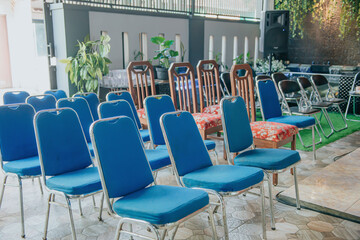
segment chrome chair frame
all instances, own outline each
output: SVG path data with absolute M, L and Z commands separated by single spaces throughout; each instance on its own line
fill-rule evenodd
M 281 173 L 286 171 L 289 169 L 293 169 L 294 183 L 295 187 L 296 201 L 296 206 L 299 211 L 301 209 L 300 202 L 298 184 L 296 170 L 296 165 L 299 163 L 296 163 L 286 168 L 279 170 L 267 170 L 263 169 L 264 173 L 265 173 L 267 182 L 268 182 L 269 198 L 270 211 L 271 221 L 271 226 L 272 230 L 276 230 L 275 224 L 274 213 L 273 192 L 272 177 L 274 173 Z M 224 128 L 224 134 L 225 148 L 227 156 L 227 160 L 229 165 L 234 165 L 234 160 L 231 153 L 229 148 L 229 144 L 227 134 L 226 122 L 224 118 L 222 121 L 225 127 Z M 238 97 L 235 96 L 230 96 L 232 97 L 227 97 L 222 99 L 220 105 L 221 103 L 221 114 L 222 118 L 223 118 L 224 115 L 222 106 L 225 101 L 232 101 Z M 255 149 L 254 143 L 253 145 L 252 143 L 251 149 Z M 245 150 L 241 152 L 245 152 L 248 150 Z
M 70 195 L 60 191 L 53 190 L 48 188 L 46 184 L 46 179 L 41 151 L 39 143 L 39 138 L 36 124 L 36 120 L 39 114 L 43 112 L 57 112 L 61 111 L 65 109 L 70 109 L 75 112 L 80 122 L 77 112 L 70 108 L 54 108 L 56 109 L 43 110 L 36 113 L 34 119 L 34 123 L 35 133 L 37 141 L 37 146 L 38 150 L 43 182 L 45 188 L 49 193 L 47 210 L 45 224 L 43 240 L 47 240 L 47 233 L 50 213 L 50 209 L 51 205 L 56 205 L 61 206 L 68 209 L 68 211 L 73 240 L 77 240 L 72 210 L 71 205 L 71 199 L 78 199 L 79 201 L 80 214 L 82 215 L 80 199 L 82 199 L 90 196 L 95 197 L 93 196 L 99 193 L 102 193 L 99 215 L 98 220 L 102 222 L 102 214 L 104 198 L 104 194 L 103 190 L 102 190 L 88 194 L 76 195 Z M 58 195 L 65 197 L 66 204 L 60 203 L 55 201 L 55 196 Z M 85 136 L 83 131 L 84 141 L 86 142 Z M 88 147 L 89 156 L 91 156 L 90 152 Z M 94 167 L 94 163 L 92 162 L 91 166 Z M 93 202 L 95 201 L 93 197 Z
M 2 189 L 0 195 L 0 209 L 1 207 L 5 189 L 6 186 L 19 187 L 20 202 L 20 206 L 21 226 L 21 237 L 25 239 L 25 227 L 24 212 L 23 195 L 22 184 L 22 180 L 28 179 L 32 179 L 37 178 L 39 182 L 40 191 L 43 196 L 43 190 L 41 182 L 41 176 L 43 175 L 31 176 L 19 176 L 18 174 L 12 173 L 6 173 L 3 169 L 3 161 L 1 151 L 0 152 L 0 167 L 1 171 L 4 175 L 4 178 L 2 184 Z M 8 177 L 16 177 L 19 184 L 15 185 L 9 184 L 6 183 Z M 16 106 L 26 104 L 30 106 L 34 109 L 34 113 L 36 112 L 32 105 L 30 104 L 24 103 L 21 103 L 17 104 L 9 104 L 6 106 Z
M 118 116 L 120 117 L 115 117 L 103 119 L 98 120 L 93 123 L 90 128 L 90 133 L 91 139 L 93 143 L 94 148 L 95 158 L 97 162 L 104 194 L 106 204 L 108 208 L 108 213 L 113 217 L 120 218 L 119 222 L 117 226 L 115 238 L 117 240 L 120 238 L 121 233 L 126 233 L 133 237 L 138 237 L 150 240 L 154 239 L 146 236 L 141 235 L 137 233 L 132 232 L 132 224 L 138 224 L 144 226 L 149 229 L 155 234 L 155 239 L 158 240 L 164 240 L 171 230 L 174 229 L 174 232 L 171 234 L 170 239 L 173 240 L 179 227 L 181 223 L 194 216 L 202 212 L 207 211 L 209 215 L 209 218 L 215 240 L 218 240 L 217 235 L 213 213 L 209 204 L 201 209 L 176 222 L 168 224 L 162 225 L 158 225 L 152 224 L 146 221 L 130 218 L 122 218 L 113 211 L 112 205 L 115 199 L 114 198 L 110 199 L 106 185 L 103 185 L 105 181 L 102 168 L 100 163 L 96 141 L 93 132 L 94 125 L 98 122 L 115 120 L 120 118 L 124 118 L 124 116 Z M 130 231 L 123 230 L 123 225 L 128 223 L 130 227 Z M 149 162 L 148 161 L 148 165 L 151 170 Z M 155 179 L 152 170 L 153 179 Z M 155 180 L 153 183 L 155 186 L 156 184 Z M 146 156 L 144 148 L 143 149 L 145 156 Z M 162 234 L 159 233 L 163 230 Z
M 229 232 L 227 222 L 226 211 L 226 207 L 224 197 L 231 196 L 236 196 L 242 194 L 244 194 L 250 190 L 256 187 L 260 187 L 260 192 L 262 211 L 262 227 L 263 239 L 266 239 L 266 222 L 264 189 L 263 181 L 255 185 L 241 191 L 231 192 L 218 192 L 214 190 L 210 189 L 202 188 L 193 188 L 196 189 L 201 189 L 214 196 L 219 200 L 216 202 L 210 202 L 214 206 L 213 213 L 217 212 L 218 207 L 221 207 L 222 213 L 223 223 L 225 235 L 225 240 L 229 240 Z M 176 179 L 179 186 L 186 187 L 183 182 L 182 177 L 180 177 L 176 167 L 175 161 L 171 150 L 167 136 L 165 132 L 163 121 L 164 116 L 168 115 L 179 114 L 187 111 L 175 111 L 173 112 L 165 113 L 161 116 L 160 121 L 161 128 L 162 130 L 167 147 L 173 167 Z M 205 142 L 204 147 L 206 148 Z
M 360 119 L 351 119 L 347 118 L 347 116 L 351 100 L 353 97 L 353 114 L 358 117 L 360 117 L 360 115 L 356 114 L 355 112 L 355 108 L 356 98 L 360 98 L 360 93 L 356 93 L 355 91 L 356 89 L 356 85 L 359 84 L 360 84 L 360 72 L 359 72 L 355 75 L 354 80 L 354 81 L 351 87 L 349 94 L 349 96 L 345 113 L 345 119 L 349 121 L 360 122 Z
M 307 97 L 307 92 L 303 86 L 300 81 L 300 78 L 297 78 L 297 81 L 299 86 L 301 90 L 300 92 L 304 102 L 308 108 L 312 107 L 316 109 L 320 109 L 331 129 L 330 133 L 328 134 L 326 134 L 320 122 L 321 118 L 321 116 L 320 115 L 320 120 L 318 120 L 318 122 L 320 129 L 325 137 L 328 138 L 335 132 L 334 129 L 335 129 L 333 124 L 327 111 L 327 109 L 333 104 L 330 104 L 326 106 L 317 105 L 316 102 L 311 101 L 311 96 Z M 311 89 L 311 94 L 314 90 L 313 87 L 310 81 L 309 81 L 311 85 L 310 87 Z
M 168 96 L 170 95 L 162 94 L 158 94 L 160 95 L 155 95 L 149 96 L 144 99 L 144 103 L 143 103 L 145 111 L 147 123 L 147 126 L 151 126 L 149 124 L 149 119 L 147 111 L 146 104 L 147 99 L 152 98 L 158 98 L 164 96 Z M 215 160 L 216 164 L 219 165 L 218 154 L 215 147 L 214 149 L 210 150 L 207 151 L 209 152 L 213 152 L 215 156 L 216 159 Z M 151 148 L 154 149 L 155 149 L 155 147 L 153 143 L 151 128 L 150 127 L 148 128 L 150 136 L 150 140 Z M 165 137 L 164 138 L 165 140 Z M 166 143 L 166 140 L 165 141 Z
M 343 130 L 348 128 L 348 125 L 346 119 L 343 114 L 339 105 L 346 102 L 346 100 L 340 103 L 335 103 L 330 100 L 335 98 L 335 94 L 330 84 L 326 78 L 324 77 L 326 79 L 327 83 L 326 82 L 328 89 L 325 97 L 325 101 L 322 98 L 317 86 L 314 81 L 313 78 L 313 76 L 311 76 L 310 83 L 311 81 L 314 91 L 312 92 L 312 96 L 316 101 L 321 102 L 330 102 L 337 108 L 339 112 L 340 113 L 345 125 L 343 128 L 337 129 L 333 128 L 335 132 L 339 132 Z
M 299 132 L 297 134 L 299 138 L 302 145 L 306 148 L 312 146 L 313 150 L 313 160 L 316 160 L 316 149 L 315 145 L 319 144 L 322 142 L 322 138 L 316 125 L 316 122 L 313 126 L 305 128 L 298 128 L 299 130 Z M 312 145 L 305 145 L 302 139 L 300 134 L 300 130 L 304 130 L 302 129 L 311 129 L 312 131 L 312 141 L 313 139 Z M 259 82 L 264 81 L 268 81 L 264 79 L 265 80 L 259 80 L 256 82 L 258 95 L 259 97 L 260 108 L 263 121 L 266 121 L 264 115 L 262 107 L 262 102 L 260 96 L 258 85 Z M 315 142 L 315 131 L 316 131 L 319 137 L 319 141 L 317 142 Z M 290 108 L 286 103 L 288 111 L 290 111 L 287 113 L 291 115 L 291 113 Z M 315 119 L 317 121 L 318 121 L 316 117 Z
M 100 103 L 98 109 L 98 114 L 100 119 L 110 119 L 108 118 L 103 118 L 101 115 L 100 110 L 100 106 L 107 103 L 124 102 L 128 103 L 130 108 L 131 108 L 130 104 L 125 100 L 121 99 L 119 100 L 109 101 Z M 173 165 L 170 165 L 163 167 L 153 171 L 152 170 L 153 174 L 154 180 L 155 182 L 157 178 L 157 173 L 162 170 L 173 167 L 171 166 Z M 139 130 L 138 129 L 138 134 L 141 141 L 141 143 L 144 149 L 146 149 L 145 146 L 144 142 L 141 137 Z M 132 114 L 134 115 L 134 113 L 132 110 Z M 117 117 L 112 117 L 115 118 Z M 151 166 L 150 167 L 151 169 Z

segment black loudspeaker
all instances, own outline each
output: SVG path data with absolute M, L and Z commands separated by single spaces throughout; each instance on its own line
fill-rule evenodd
M 289 28 L 289 11 L 277 10 L 267 11 L 262 13 L 262 17 L 260 26 L 261 30 L 260 49 L 261 53 L 262 51 L 265 59 L 269 54 L 274 54 L 277 56 L 283 56 L 279 58 L 286 58 L 288 50 Z

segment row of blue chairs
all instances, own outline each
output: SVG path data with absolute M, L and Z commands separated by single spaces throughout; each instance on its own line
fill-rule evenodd
M 101 179 L 109 209 L 124 217 L 120 222 L 117 233 L 124 232 L 122 226 L 126 223 L 132 223 L 147 224 L 158 237 L 159 233 L 153 224 L 160 224 L 155 221 L 140 218 L 146 214 L 146 209 L 142 209 L 143 213 L 127 211 L 121 208 L 125 205 L 138 204 L 143 205 L 142 199 L 138 201 L 134 197 L 112 204 L 110 200 L 116 198 L 139 191 L 153 182 L 152 178 L 143 177 L 144 169 L 137 171 L 144 164 L 133 159 L 145 159 L 150 170 L 158 170 L 153 165 L 146 150 L 140 151 L 131 151 L 140 146 L 144 150 L 143 137 L 140 133 L 134 112 L 129 102 L 124 100 L 113 101 L 100 104 L 98 111 L 100 117 L 128 116 L 99 120 L 92 124 L 92 134 L 87 134 L 90 124 L 84 125 L 79 113 L 85 109 L 90 109 L 88 102 L 81 98 L 61 99 L 57 102 L 57 107 L 62 109 L 42 110 L 35 117 L 35 124 L 42 174 L 46 188 L 50 191 L 48 213 L 51 204 L 55 202 L 55 194 L 62 194 L 67 200 L 73 235 L 76 238 L 70 202 L 70 198 L 80 198 L 86 196 L 91 196 L 101 191 L 99 184 Z M 169 150 L 171 161 L 176 173 L 179 184 L 186 187 L 201 188 L 218 197 L 219 201 L 215 205 L 221 206 L 226 236 L 228 237 L 226 221 L 224 196 L 245 191 L 254 186 L 258 186 L 262 189 L 263 171 L 259 167 L 263 169 L 267 175 L 273 172 L 282 171 L 290 167 L 294 169 L 296 192 L 298 197 L 295 166 L 300 160 L 298 153 L 290 150 L 260 149 L 246 151 L 240 154 L 234 159 L 234 164 L 243 167 L 227 166 L 213 166 L 207 151 L 208 147 L 201 138 L 195 122 L 190 114 L 186 112 L 174 112 L 174 106 L 169 96 L 152 96 L 145 100 L 146 113 L 149 123 L 149 130 L 159 133 L 157 138 L 152 139 L 155 145 L 160 145 L 154 150 Z M 223 99 L 221 105 L 228 158 L 234 152 L 241 152 L 252 146 L 252 136 L 244 102 L 241 98 Z M 0 115 L 3 109 L 12 110 L 25 108 L 30 113 L 31 106 L 26 105 L 2 106 L 0 110 Z M 100 179 L 91 160 L 91 145 L 98 163 Z M 37 177 L 41 174 L 38 169 L 30 174 L 17 174 L 20 180 L 27 177 Z M 12 172 L 6 170 L 6 166 L 13 161 L 19 161 L 18 157 L 2 159 L 6 163 L 3 168 L 6 174 Z M 270 209 L 272 217 L 272 227 L 274 228 L 272 199 L 270 195 Z M 149 189 L 149 197 L 156 199 L 157 191 L 163 191 L 154 189 L 154 194 Z M 107 180 L 116 195 L 109 195 Z M 107 170 L 102 169 L 102 161 L 107 162 Z M 263 236 L 265 236 L 265 220 L 263 215 Z M 76 103 L 82 103 L 82 107 L 75 108 Z M 3 131 L 1 127 L 0 132 L 0 145 Z M 97 124 L 102 130 L 95 131 Z M 137 190 L 123 190 L 132 187 Z M 122 168 L 126 173 L 118 173 Z M 159 204 L 159 209 L 167 205 Z M 171 119 L 168 126 L 166 118 Z M 165 230 L 159 240 L 167 233 Z M 90 187 L 84 183 L 90 181 Z M 138 139 L 130 142 L 129 138 Z M 46 220 L 45 235 L 47 231 L 47 222 Z M 141 185 L 133 187 L 132 183 Z M 127 96 L 126 92 L 119 95 Z M 4 115 L 10 115 L 4 110 Z M 72 134 L 78 134 L 73 139 Z M 297 207 L 300 207 L 297 197 Z M 210 218 L 213 212 L 209 210 Z M 160 115 L 162 120 L 160 125 Z M 27 119 L 21 117 L 17 119 Z

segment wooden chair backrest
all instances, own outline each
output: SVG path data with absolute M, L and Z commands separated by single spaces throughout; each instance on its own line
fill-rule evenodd
M 172 63 L 168 71 L 171 96 L 172 99 L 176 108 L 179 106 L 179 110 L 189 111 L 189 112 L 193 113 L 197 112 L 196 88 L 194 70 L 191 64 L 187 62 L 182 63 Z M 185 73 L 179 73 L 175 70 L 180 67 L 183 67 L 187 69 Z M 176 81 L 178 88 L 176 91 L 175 82 Z M 177 91 L 178 95 L 179 105 L 177 99 Z M 191 90 L 190 92 L 189 85 L 191 85 Z
M 221 96 L 220 84 L 219 73 L 219 67 L 215 60 L 201 60 L 197 65 L 197 72 L 199 88 L 199 92 L 200 110 L 202 113 L 204 108 L 213 105 L 220 104 Z M 206 104 L 204 103 L 206 98 Z
M 151 95 L 156 95 L 155 82 L 154 72 L 153 67 L 149 61 L 138 61 L 136 62 L 130 62 L 127 68 L 128 81 L 129 85 L 129 90 L 132 97 L 138 109 L 144 108 L 143 103 L 145 98 Z M 150 80 L 150 85 L 151 93 L 149 92 L 149 88 L 147 80 L 148 76 Z M 135 75 L 136 85 L 134 87 L 133 79 L 133 75 Z M 137 66 L 141 66 L 143 69 L 134 68 Z
M 246 104 L 249 118 L 250 121 L 253 122 L 256 120 L 256 113 L 254 93 L 254 84 L 252 70 L 249 64 L 240 64 L 238 65 L 233 65 L 230 71 L 230 73 L 232 96 L 241 96 L 244 100 Z M 239 76 L 238 73 L 239 70 L 244 70 L 246 71 L 244 76 Z

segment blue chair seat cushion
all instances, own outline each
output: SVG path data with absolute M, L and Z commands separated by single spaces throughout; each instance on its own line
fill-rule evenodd
M 210 140 L 204 140 L 204 142 L 206 146 L 208 151 L 215 149 L 216 145 L 216 143 L 214 141 Z M 155 149 L 167 149 L 166 145 L 160 145 Z
M 146 142 L 150 141 L 150 137 L 149 130 L 147 129 L 141 129 L 140 132 L 140 134 L 144 142 Z
M 253 150 L 249 150 L 244 152 L 240 154 L 234 158 L 234 164 L 240 166 L 245 166 L 258 167 L 267 170 L 280 170 L 288 167 L 300 161 L 300 156 L 298 152 L 293 150 L 281 149 L 255 149 Z
M 151 167 L 153 171 L 158 169 L 162 168 L 171 164 L 170 158 L 167 150 L 165 149 L 146 149 L 145 152 L 146 155 Z
M 231 192 L 240 191 L 257 184 L 263 180 L 264 175 L 263 170 L 259 168 L 249 167 L 245 167 L 226 165 L 214 165 L 209 167 L 203 168 L 184 175 L 182 179 L 185 186 L 190 187 L 196 187 L 210 189 L 220 192 Z
M 270 118 L 266 121 L 273 122 L 283 123 L 286 124 L 293 125 L 299 128 L 304 128 L 309 127 L 315 125 L 315 118 L 306 116 L 282 116 L 280 117 Z
M 198 190 L 180 187 L 160 185 L 156 185 L 137 191 L 117 200 L 113 205 L 113 209 L 119 216 L 143 220 L 153 224 L 166 224 L 175 222 L 189 215 L 206 206 L 209 202 L 209 198 L 207 193 L 201 190 Z
M 20 176 L 36 176 L 41 174 L 41 171 L 39 159 L 38 155 L 33 157 L 31 157 L 24 159 L 11 161 L 4 163 L 4 164 L 3 168 L 6 173 L 14 173 Z
M 77 195 L 93 193 L 102 189 L 100 178 L 97 167 L 91 167 L 79 170 L 55 176 L 54 176 L 46 180 L 46 184 L 49 189 L 60 191 L 70 195 Z

